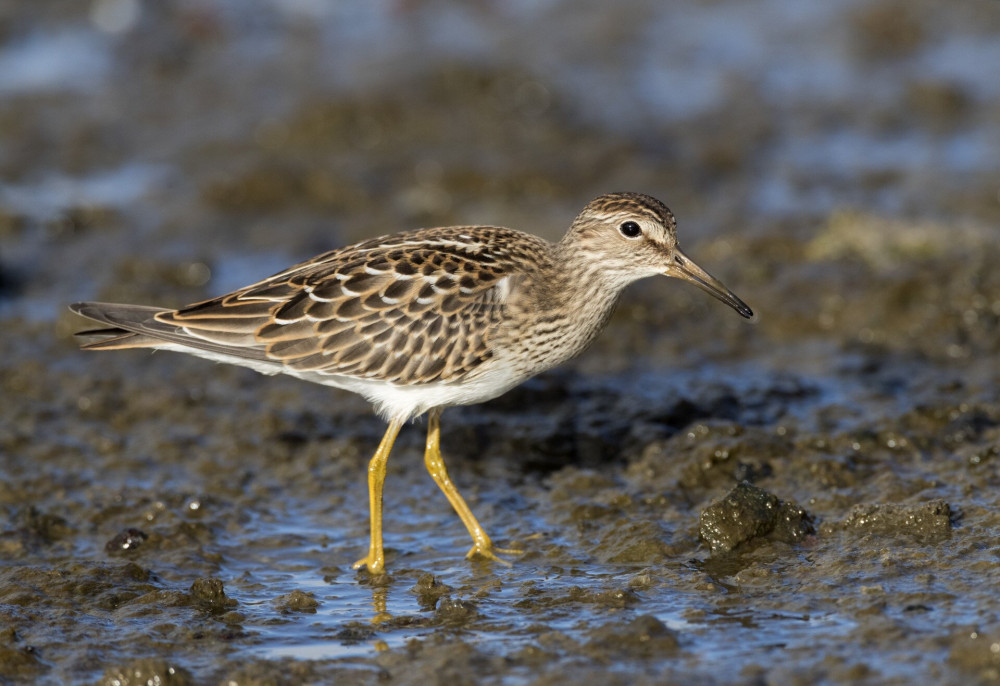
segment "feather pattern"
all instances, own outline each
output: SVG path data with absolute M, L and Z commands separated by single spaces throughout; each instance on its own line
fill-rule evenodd
M 292 371 L 375 380 L 405 385 L 460 381 L 493 356 L 492 341 L 503 319 L 509 279 L 547 262 L 548 243 L 527 234 L 497 227 L 450 227 L 382 237 L 323 254 L 235 292 L 176 310 L 153 310 L 137 320 L 93 317 L 94 310 L 77 312 L 119 326 L 117 347 L 126 347 L 128 331 L 196 348 L 274 364 Z M 89 346 L 101 348 L 105 340 Z

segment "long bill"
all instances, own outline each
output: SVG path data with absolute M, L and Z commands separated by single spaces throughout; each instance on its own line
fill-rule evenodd
M 690 282 L 719 300 L 730 306 L 742 316 L 751 320 L 754 316 L 753 311 L 721 282 L 691 260 L 676 247 L 673 252 L 672 264 L 664 271 L 666 275 L 682 279 Z

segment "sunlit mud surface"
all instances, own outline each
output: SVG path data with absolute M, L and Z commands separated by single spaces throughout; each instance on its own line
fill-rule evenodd
M 1000 122 L 1000 3 L 862 2 L 565 2 L 504 4 L 247 2 L 161 3 L 97 0 L 91 3 L 16 3 L 0 14 L 0 682 L 336 684 L 991 683 L 1000 680 Z M 441 443 L 451 474 L 498 545 L 522 550 L 509 567 L 465 557 L 468 535 L 423 468 L 424 422 L 405 427 L 389 462 L 385 514 L 388 576 L 351 570 L 368 545 L 366 465 L 385 427 L 360 397 L 164 352 L 82 353 L 70 334 L 86 325 L 64 307 L 83 298 L 178 306 L 230 290 L 325 249 L 394 230 L 458 223 L 509 224 L 555 240 L 583 204 L 599 193 L 625 189 L 653 193 L 673 207 L 684 249 L 749 303 L 760 316 L 752 325 L 687 284 L 655 278 L 631 287 L 608 330 L 585 356 L 490 403 L 445 411 Z

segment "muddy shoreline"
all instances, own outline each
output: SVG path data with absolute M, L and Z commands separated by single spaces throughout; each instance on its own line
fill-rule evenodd
M 343 684 L 996 683 L 1000 674 L 1000 275 L 997 86 L 981 69 L 1000 44 L 999 8 L 966 2 L 943 19 L 933 3 L 834 3 L 821 11 L 747 13 L 738 2 L 629 3 L 611 13 L 598 2 L 505 10 L 422 3 L 330 10 L 269 3 L 142 6 L 111 0 L 43 11 L 30 2 L 0 12 L 0 670 L 3 683 Z M 71 336 L 82 324 L 64 305 L 86 298 L 178 306 L 235 288 L 325 249 L 396 230 L 470 222 L 511 225 L 554 239 L 590 197 L 619 188 L 651 192 L 673 207 L 685 252 L 722 279 L 760 315 L 752 325 L 695 289 L 662 278 L 630 287 L 608 330 L 584 356 L 489 403 L 446 411 L 441 442 L 450 473 L 497 544 L 523 549 L 509 567 L 464 558 L 468 535 L 422 467 L 423 422 L 404 427 L 389 464 L 385 518 L 388 576 L 375 579 L 350 568 L 368 542 L 365 466 L 385 427 L 361 399 L 342 392 L 167 353 L 85 354 Z M 32 70 L 43 53 L 59 68 Z

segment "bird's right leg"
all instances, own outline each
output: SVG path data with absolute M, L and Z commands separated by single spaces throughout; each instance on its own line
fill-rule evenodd
M 375 453 L 370 462 L 368 470 L 368 479 L 370 510 L 370 545 L 368 555 L 354 563 L 353 568 L 366 567 L 371 574 L 378 575 L 384 573 L 384 554 L 382 532 L 383 488 L 388 457 L 395 440 L 403 423 L 403 419 L 392 419 Z

